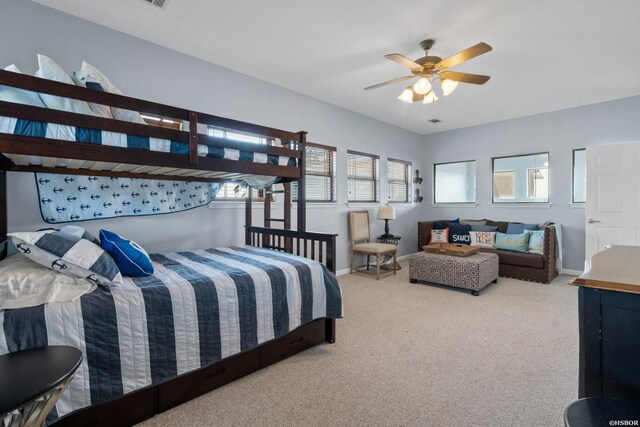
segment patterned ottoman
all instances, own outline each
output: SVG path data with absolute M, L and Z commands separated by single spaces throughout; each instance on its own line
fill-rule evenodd
M 431 253 L 419 252 L 410 256 L 409 265 L 409 275 L 411 283 L 422 281 L 451 286 L 470 290 L 472 295 L 477 296 L 479 290 L 493 282 L 497 282 L 499 265 L 497 254 L 481 252 L 467 257 L 462 257 Z

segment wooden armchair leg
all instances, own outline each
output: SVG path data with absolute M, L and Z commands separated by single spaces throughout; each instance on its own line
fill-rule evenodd
M 353 251 L 351 252 L 350 273 L 352 273 L 354 272 L 354 253 Z
M 370 255 L 367 255 L 367 264 L 366 269 L 369 270 L 370 266 L 369 268 L 370 262 Z
M 379 254 L 376 258 L 376 277 L 379 282 L 380 274 L 380 256 Z

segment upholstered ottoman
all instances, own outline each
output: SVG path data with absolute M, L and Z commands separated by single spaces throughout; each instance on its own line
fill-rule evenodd
M 410 256 L 409 263 L 409 277 L 411 283 L 422 281 L 451 286 L 470 290 L 472 295 L 477 296 L 479 291 L 492 282 L 497 282 L 499 265 L 498 255 L 491 253 L 479 253 L 466 257 L 462 257 L 423 252 L 418 252 Z

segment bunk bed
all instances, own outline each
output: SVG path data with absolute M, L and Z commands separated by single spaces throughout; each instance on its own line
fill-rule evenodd
M 264 189 L 264 226 L 252 225 L 252 192 L 248 191 L 245 213 L 245 248 L 253 246 L 264 257 L 273 257 L 273 263 L 284 261 L 278 257 L 295 255 L 323 263 L 325 273 L 335 273 L 336 234 L 306 232 L 305 187 L 305 154 L 306 132 L 290 132 L 147 101 L 0 70 L 0 85 L 146 113 L 183 122 L 188 130 L 171 129 L 0 101 L 0 259 L 5 259 L 8 250 L 6 173 L 10 171 L 161 180 L 216 182 L 239 181 L 254 182 L 256 177 L 265 182 L 276 182 L 282 185 L 282 190 L 268 184 Z M 69 413 L 55 420 L 55 425 L 128 425 L 136 423 L 303 350 L 324 342 L 335 343 L 335 319 L 342 316 L 341 301 L 339 311 L 320 318 L 310 318 L 285 334 L 199 368 L 98 403 Z M 270 144 L 261 145 L 218 138 L 198 131 L 206 126 L 264 137 Z M 274 218 L 271 211 L 271 194 L 283 193 L 284 214 L 283 218 Z M 297 228 L 292 229 L 291 182 L 297 182 Z

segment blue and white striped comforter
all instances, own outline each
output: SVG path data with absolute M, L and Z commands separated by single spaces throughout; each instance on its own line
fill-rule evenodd
M 189 143 L 115 132 L 105 131 L 51 123 L 0 116 L 0 133 L 86 143 L 125 148 L 130 148 L 177 154 L 189 154 Z M 198 156 L 283 166 L 297 166 L 295 157 L 282 156 L 228 148 L 216 147 L 198 144 Z M 41 159 L 30 155 L 30 164 L 40 165 Z
M 265 249 L 244 246 L 187 252 L 151 255 L 155 270 L 154 276 L 142 278 L 126 278 L 122 286 L 98 289 L 72 302 L 47 304 L 30 308 L 0 311 L 0 354 L 46 345 L 70 345 L 81 349 L 84 355 L 82 364 L 70 386 L 59 401 L 50 420 L 81 408 L 111 400 L 143 387 L 163 382 L 286 334 L 297 327 L 318 318 L 342 318 L 341 292 L 336 277 L 318 262 L 296 256 Z

